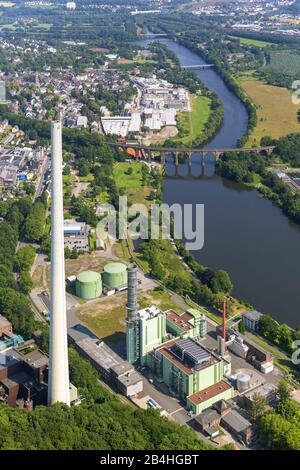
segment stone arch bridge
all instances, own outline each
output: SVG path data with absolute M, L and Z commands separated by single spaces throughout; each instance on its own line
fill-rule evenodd
M 249 148 L 209 148 L 197 147 L 193 148 L 187 147 L 174 148 L 168 147 L 142 146 L 135 142 L 104 142 L 109 146 L 119 148 L 125 150 L 130 149 L 134 151 L 134 156 L 137 158 L 142 158 L 150 163 L 155 158 L 159 157 L 161 165 L 165 167 L 167 154 L 173 156 L 176 169 L 179 167 L 179 156 L 186 156 L 188 161 L 189 169 L 191 168 L 192 162 L 192 155 L 196 153 L 200 155 L 201 166 L 204 166 L 206 157 L 210 154 L 214 155 L 216 162 L 225 153 L 243 152 L 270 155 L 276 146 L 265 146 Z

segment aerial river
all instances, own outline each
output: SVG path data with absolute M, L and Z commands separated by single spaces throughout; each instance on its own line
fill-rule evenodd
M 300 326 L 300 226 L 293 223 L 270 201 L 259 198 L 258 192 L 222 178 L 214 174 L 214 163 L 213 159 L 205 164 L 205 177 L 197 180 L 164 179 L 164 199 L 167 204 L 205 204 L 205 243 L 201 250 L 192 252 L 199 262 L 215 270 L 224 269 L 229 273 L 234 285 L 233 295 L 251 304 L 256 309 L 264 313 L 269 313 L 280 322 L 285 322 L 294 327 Z M 217 94 L 224 104 L 224 125 L 207 147 L 235 147 L 237 139 L 242 136 L 247 126 L 247 113 L 242 103 L 227 88 L 222 80 L 213 69 L 195 70 L 203 83 Z M 169 39 L 160 40 L 176 53 L 182 65 L 189 65 L 205 63 L 198 55 Z M 201 169 L 199 156 L 193 155 L 192 175 L 201 175 Z M 170 161 L 167 165 L 167 175 L 174 175 L 174 164 Z M 179 174 L 187 175 L 187 163 L 179 166 Z M 152 41 L 145 40 L 138 43 L 144 45 Z

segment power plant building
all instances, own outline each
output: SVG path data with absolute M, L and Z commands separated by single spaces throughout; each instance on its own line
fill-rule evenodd
M 207 329 L 206 320 L 205 315 L 201 314 L 198 310 L 194 309 L 190 309 L 181 315 L 178 314 L 172 310 L 166 311 L 167 327 L 167 331 L 172 333 L 174 336 L 178 336 L 186 338 L 204 337 L 206 333 Z
M 232 387 L 224 380 L 224 376 L 230 375 L 231 371 L 231 364 L 223 359 L 218 357 L 190 338 L 185 339 L 177 338 L 161 345 L 149 354 L 149 365 L 158 381 L 167 385 L 171 394 L 178 397 L 186 403 L 188 409 L 198 414 L 216 402 L 222 399 L 228 399 L 232 397 L 233 391 Z
M 94 299 L 98 297 L 102 294 L 102 280 L 100 274 L 94 271 L 83 271 L 77 276 L 76 283 L 76 295 L 81 298 L 87 300 Z
M 140 363 L 143 365 L 147 364 L 148 354 L 152 351 L 158 346 L 162 344 L 167 335 L 166 328 L 166 315 L 162 312 L 155 306 L 152 306 L 139 311 L 137 315 L 137 320 L 139 324 L 140 344 Z

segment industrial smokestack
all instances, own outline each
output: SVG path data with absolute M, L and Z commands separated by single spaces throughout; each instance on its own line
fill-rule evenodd
M 62 402 L 70 406 L 69 376 L 67 338 L 67 328 L 66 305 L 65 281 L 64 246 L 63 223 L 63 198 L 62 175 L 62 127 L 61 122 L 56 121 L 51 124 L 51 162 L 52 168 L 51 173 L 52 177 L 51 200 L 51 308 L 50 331 L 49 372 L 48 395 L 48 404 L 51 405 L 57 402 Z
M 132 364 L 136 362 L 139 357 L 139 336 L 137 316 L 138 309 L 139 307 L 137 301 L 137 283 L 138 285 L 137 277 L 138 271 L 136 265 L 127 268 L 128 280 L 128 299 L 126 307 L 127 308 L 126 331 L 126 348 L 127 358 L 128 362 Z
M 224 341 L 224 351 L 226 351 L 226 299 L 224 299 L 222 305 L 222 337 Z
M 138 282 L 137 278 L 138 270 L 136 265 L 127 268 L 128 280 L 128 299 L 126 307 L 128 312 L 127 316 L 128 320 L 134 320 L 137 314 L 138 309 L 139 307 L 137 301 L 137 288 Z

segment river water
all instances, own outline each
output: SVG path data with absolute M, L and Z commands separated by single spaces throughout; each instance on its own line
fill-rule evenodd
M 270 201 L 259 198 L 258 192 L 222 178 L 214 174 L 214 162 L 212 157 L 205 166 L 205 177 L 197 180 L 164 179 L 164 199 L 167 204 L 205 204 L 205 242 L 202 250 L 191 252 L 199 262 L 213 269 L 225 269 L 230 275 L 234 285 L 233 295 L 251 304 L 259 311 L 270 314 L 277 320 L 295 327 L 300 325 L 300 226 L 293 223 Z M 213 69 L 195 71 L 208 88 L 215 91 L 224 104 L 224 124 L 216 136 L 207 147 L 235 147 L 237 139 L 242 136 L 247 126 L 247 113 L 242 103 L 227 88 L 224 82 Z M 198 55 L 169 39 L 160 40 L 176 53 L 182 65 L 189 65 L 205 63 Z M 193 155 L 192 175 L 201 175 L 199 156 Z M 174 175 L 174 164 L 170 160 L 167 165 L 167 175 Z M 187 163 L 179 166 L 179 174 L 187 175 Z M 148 40 L 139 42 L 146 46 Z

